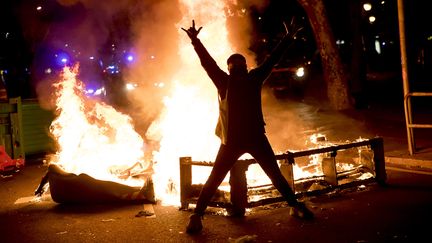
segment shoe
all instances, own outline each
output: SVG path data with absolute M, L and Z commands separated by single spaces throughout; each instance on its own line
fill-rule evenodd
M 310 220 L 314 218 L 314 214 L 306 207 L 304 203 L 299 202 L 299 203 L 294 206 L 291 207 L 290 212 L 290 216 L 301 219 Z
M 189 218 L 189 222 L 186 228 L 186 232 L 189 234 L 195 234 L 200 233 L 203 227 L 202 225 L 201 218 L 201 217 L 203 217 L 198 214 L 192 214 Z

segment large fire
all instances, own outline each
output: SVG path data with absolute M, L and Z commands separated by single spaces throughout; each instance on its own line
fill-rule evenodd
M 174 75 L 177 79 L 172 81 L 173 87 L 164 99 L 164 109 L 156 120 L 151 124 L 145 136 L 160 143 L 159 151 L 152 151 L 152 162 L 144 160 L 144 154 L 147 153 L 143 138 L 135 131 L 130 117 L 101 102 L 90 100 L 85 96 L 83 84 L 76 78 L 78 69 L 65 68 L 60 81 L 55 84 L 58 116 L 51 126 L 51 132 L 60 147 L 51 163 L 60 164 L 66 171 L 78 174 L 85 173 L 97 179 L 110 180 L 134 186 L 142 185 L 143 181 L 120 178 L 116 172 L 129 168 L 137 163 L 143 168 L 151 166 L 153 171 L 152 178 L 154 183 L 156 198 L 165 204 L 179 205 L 179 157 L 192 156 L 194 160 L 211 161 L 215 158 L 220 141 L 214 134 L 218 109 L 216 89 L 203 70 L 187 36 L 179 27 L 188 27 L 194 18 L 198 26 L 204 26 L 199 36 L 217 62 L 223 65 L 232 51 L 227 32 L 224 0 L 204 0 L 200 1 L 182 0 L 183 18 L 178 24 L 179 52 L 181 59 L 178 70 Z M 261 169 L 251 166 L 247 175 L 250 180 L 259 184 L 267 184 L 271 181 L 263 173 Z M 208 168 L 194 168 L 193 183 L 203 183 L 209 174 Z M 295 175 L 309 176 L 299 168 L 295 167 Z
M 159 141 L 160 145 L 159 151 L 153 151 L 153 179 L 157 198 L 166 204 L 179 204 L 179 156 L 192 156 L 197 159 L 204 160 L 214 159 L 219 145 L 219 140 L 214 134 L 218 111 L 216 90 L 202 69 L 187 36 L 180 28 L 189 25 L 193 19 L 205 28 L 200 34 L 201 40 L 207 45 L 213 56 L 218 63 L 225 63 L 226 57 L 232 53 L 231 46 L 227 37 L 225 9 L 225 1 L 192 1 L 182 0 L 183 19 L 178 23 L 179 53 L 181 61 L 178 66 L 178 72 L 174 75 L 178 79 L 171 81 L 174 87 L 164 99 L 164 109 L 157 120 L 152 123 L 146 134 L 149 139 Z M 90 100 L 85 97 L 83 84 L 76 77 L 79 69 L 64 68 L 61 80 L 55 84 L 57 96 L 56 104 L 58 116 L 51 126 L 51 132 L 60 147 L 51 163 L 58 163 L 67 171 L 78 174 L 85 173 L 98 179 L 111 180 L 131 185 L 137 185 L 143 182 L 121 180 L 113 172 L 130 167 L 137 163 L 141 163 L 145 168 L 150 162 L 144 161 L 145 145 L 143 139 L 134 129 L 130 117 L 117 111 L 112 107 L 100 102 Z M 202 178 L 194 177 L 194 181 L 204 181 L 209 173 L 194 173 Z
M 174 204 L 179 204 L 178 192 L 172 191 L 167 194 L 166 185 L 170 185 L 173 180 L 177 186 L 179 179 L 179 156 L 192 156 L 199 160 L 214 160 L 220 142 L 214 134 L 218 113 L 217 92 L 214 86 L 202 68 L 186 34 L 182 31 L 180 27 L 188 27 L 194 19 L 199 26 L 204 26 L 199 36 L 206 45 L 217 62 L 223 64 L 232 52 L 228 37 L 226 26 L 225 5 L 224 1 L 214 1 L 210 0 L 200 1 L 183 0 L 183 18 L 178 25 L 178 33 L 180 41 L 179 50 L 181 61 L 179 72 L 174 76 L 179 78 L 173 81 L 175 85 L 170 96 L 164 100 L 165 108 L 159 119 L 152 124 L 146 135 L 151 138 L 160 137 L 160 149 L 154 155 L 154 160 L 159 162 L 155 165 L 155 191 L 158 196 L 162 196 L 165 203 Z M 204 182 L 209 172 L 194 172 L 198 177 L 193 178 L 195 182 Z
M 92 101 L 85 97 L 83 83 L 76 79 L 78 67 L 73 69 L 67 68 L 63 69 L 61 80 L 55 84 L 56 92 L 56 108 L 58 115 L 51 125 L 50 131 L 58 143 L 59 148 L 54 158 L 52 158 L 51 163 L 55 163 L 60 165 L 65 170 L 76 174 L 85 173 L 92 176 L 97 179 L 106 180 L 121 181 L 126 184 L 133 185 L 137 183 L 143 183 L 130 180 L 126 182 L 113 175 L 114 171 L 120 169 L 126 169 L 138 162 L 145 164 L 143 160 L 144 156 L 144 142 L 142 138 L 133 128 L 130 117 L 117 111 L 112 107 L 100 102 Z

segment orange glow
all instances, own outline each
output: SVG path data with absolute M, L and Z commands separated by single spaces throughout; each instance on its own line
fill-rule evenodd
M 148 138 L 160 141 L 160 150 L 154 152 L 154 158 L 157 162 L 154 167 L 155 171 L 154 178 L 156 195 L 166 204 L 176 205 L 180 203 L 179 194 L 179 156 L 191 156 L 194 160 L 211 161 L 215 158 L 220 142 L 214 133 L 218 114 L 217 91 L 213 84 L 203 69 L 188 37 L 181 27 L 188 28 L 194 19 L 198 28 L 204 26 L 199 37 L 223 70 L 225 67 L 226 59 L 232 52 L 227 38 L 226 19 L 224 12 L 225 2 L 221 1 L 207 0 L 203 1 L 181 0 L 183 19 L 178 23 L 179 53 L 181 60 L 178 73 L 174 75 L 177 79 L 172 81 L 173 88 L 164 100 L 165 107 L 158 120 L 154 121 L 146 134 Z M 194 183 L 203 183 L 208 176 L 209 172 L 208 168 L 193 168 Z
M 50 126 L 50 131 L 56 140 L 58 145 L 58 151 L 55 156 L 50 162 L 58 164 L 67 171 L 77 174 L 85 173 L 97 179 L 104 180 L 110 180 L 120 182 L 131 185 L 137 184 L 142 185 L 142 181 L 136 181 L 130 180 L 126 182 L 115 177 L 112 173 L 113 170 L 120 168 L 126 168 L 131 166 L 138 162 L 143 163 L 144 150 L 144 143 L 142 138 L 134 129 L 130 117 L 117 111 L 112 107 L 100 102 L 96 102 L 85 98 L 83 83 L 77 80 L 78 65 L 72 69 L 64 67 L 61 78 L 54 86 L 56 89 L 56 108 L 57 116 Z
M 178 63 L 178 71 L 173 76 L 176 80 L 165 80 L 160 84 L 171 82 L 171 88 L 163 100 L 164 108 L 157 118 L 150 126 L 145 135 L 150 140 L 159 142 L 159 149 L 153 152 L 153 179 L 156 198 L 166 205 L 180 205 L 179 170 L 179 157 L 191 156 L 194 161 L 214 161 L 220 142 L 214 133 L 218 115 L 217 90 L 203 69 L 188 37 L 180 27 L 188 28 L 194 19 L 198 28 L 204 26 L 199 37 L 221 68 L 225 69 L 226 58 L 233 53 L 228 38 L 228 32 L 226 27 L 225 0 L 181 0 L 183 19 L 178 23 L 179 53 L 181 63 Z M 65 170 L 76 174 L 85 173 L 97 179 L 115 181 L 135 186 L 142 185 L 143 181 L 128 179 L 128 181 L 121 180 L 112 172 L 131 167 L 137 162 L 148 165 L 144 158 L 145 146 L 143 138 L 135 131 L 130 117 L 103 103 L 90 100 L 85 97 L 83 85 L 76 77 L 78 71 L 77 67 L 73 69 L 65 68 L 60 81 L 55 84 L 56 94 L 57 117 L 49 129 L 59 145 L 58 151 L 51 162 L 61 165 Z M 322 154 L 310 157 L 311 170 L 306 171 L 294 164 L 295 179 L 309 177 L 316 174 L 322 174 L 321 166 Z M 255 164 L 250 166 L 247 172 L 248 184 L 270 184 L 270 181 L 259 166 Z M 193 166 L 193 184 L 205 183 L 211 168 L 200 166 Z M 316 134 L 311 139 L 311 147 L 321 146 L 322 135 Z M 241 158 L 251 157 L 247 155 Z

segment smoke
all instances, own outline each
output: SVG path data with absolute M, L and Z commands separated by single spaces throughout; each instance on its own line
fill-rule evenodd
M 263 110 L 266 123 L 266 132 L 275 151 L 280 152 L 285 152 L 290 149 L 304 149 L 311 134 L 315 133 L 310 122 L 306 121 L 303 115 L 309 112 L 313 112 L 310 107 L 296 103 L 290 103 L 285 100 L 280 100 L 276 99 L 271 90 L 264 88 L 263 93 Z M 235 51 L 246 56 L 249 66 L 252 67 L 259 64 L 255 53 L 252 49 L 254 42 L 259 38 L 254 21 L 260 21 L 255 18 L 261 14 L 269 4 L 269 1 L 251 0 L 228 0 L 227 3 L 228 28 L 230 41 Z M 286 9 L 287 13 L 290 10 Z
M 156 1 L 147 1 L 135 6 L 131 28 L 133 40 L 134 51 L 137 57 L 136 61 L 126 74 L 126 79 L 130 82 L 138 84 L 138 89 L 130 94 L 131 103 L 134 116 L 139 118 L 136 124 L 142 132 L 145 132 L 150 124 L 158 115 L 162 107 L 162 101 L 168 90 L 175 71 L 179 70 L 178 43 L 178 29 L 176 25 L 179 21 L 181 17 L 179 7 L 177 2 L 172 0 L 158 0 Z
M 45 101 L 49 100 L 51 91 L 50 86 L 57 77 L 55 73 L 47 78 L 46 70 L 54 61 L 54 56 L 58 50 L 64 50 L 81 63 L 80 73 L 91 76 L 87 79 L 102 79 L 100 63 L 95 60 L 91 67 L 88 62 L 90 56 L 100 57 L 104 61 L 103 66 L 108 65 L 107 60 L 115 51 L 111 52 L 111 45 L 115 44 L 117 55 L 121 55 L 125 51 L 132 51 L 136 59 L 129 69 L 123 69 L 123 79 L 138 84 L 139 89 L 130 96 L 133 106 L 130 111 L 136 114 L 143 113 L 138 123 L 145 123 L 154 117 L 157 112 L 162 95 L 154 88 L 154 84 L 163 82 L 177 66 L 176 62 L 177 44 L 177 30 L 175 25 L 179 20 L 179 8 L 176 0 L 108 0 L 104 1 L 92 0 L 57 0 L 44 5 L 44 11 L 49 14 L 40 22 L 49 21 L 48 26 L 43 37 L 38 37 L 40 43 L 35 50 L 33 78 L 37 84 L 37 92 L 40 100 Z M 41 105 L 48 108 L 54 105 L 50 103 Z M 38 29 L 32 27 L 27 23 L 23 23 L 30 29 Z M 34 22 L 29 20 L 23 22 Z
M 80 51 L 82 56 L 95 55 L 106 42 L 114 30 L 119 31 L 116 21 L 120 16 L 125 15 L 125 21 L 131 10 L 135 0 L 124 0 L 122 1 L 108 0 L 102 2 L 95 0 L 56 0 L 61 7 L 57 7 L 59 12 L 54 14 L 55 19 L 51 25 L 48 40 L 55 47 L 62 47 L 66 41 L 72 47 L 76 47 L 76 51 Z M 123 34 L 128 32 L 128 27 L 127 23 L 121 23 L 124 30 L 119 29 Z
M 251 50 L 251 46 L 253 46 L 253 42 L 257 37 L 256 31 L 254 29 L 254 21 L 253 11 L 262 11 L 269 3 L 269 1 L 251 0 L 253 1 L 241 0 L 226 0 L 227 7 L 226 14 L 228 16 L 227 21 L 227 27 L 229 31 L 229 38 L 235 52 L 243 54 L 246 58 L 249 66 L 256 66 L 256 58 L 255 53 Z
M 128 70 L 127 77 L 128 81 L 140 84 L 138 90 L 130 95 L 132 105 L 134 106 L 133 110 L 140 119 L 142 131 L 146 130 L 150 122 L 156 118 L 162 107 L 161 101 L 163 96 L 170 90 L 171 81 L 180 68 L 181 62 L 177 54 L 178 50 L 179 41 L 178 23 L 182 19 L 181 6 L 178 1 L 168 0 L 160 1 L 146 1 L 134 6 L 135 12 L 131 28 L 134 38 L 133 42 L 138 59 L 134 66 Z M 225 0 L 227 20 L 227 26 L 230 40 L 233 50 L 246 56 L 250 66 L 254 66 L 256 62 L 255 54 L 250 49 L 254 35 L 253 23 L 250 9 L 262 9 L 268 4 L 267 1 L 257 0 L 249 1 Z
M 134 0 L 109 0 L 101 2 L 96 0 L 57 0 L 58 4 L 74 13 L 74 17 L 59 22 L 51 27 L 47 38 L 51 45 L 58 47 L 62 46 L 64 42 L 58 40 L 68 40 L 70 45 L 79 46 L 83 55 L 93 55 L 105 45 L 109 44 L 108 40 L 114 40 L 133 51 L 136 58 L 133 63 L 123 74 L 123 79 L 128 82 L 137 83 L 137 89 L 132 92 L 127 92 L 131 107 L 128 111 L 134 119 L 135 125 L 139 133 L 144 134 L 150 125 L 159 115 L 163 107 L 163 97 L 167 95 L 174 75 L 178 73 L 181 63 L 178 56 L 179 36 L 179 22 L 182 18 L 181 7 L 177 0 L 148 0 L 144 1 Z M 263 11 L 270 1 L 226 0 L 226 12 L 229 37 L 233 50 L 246 56 L 249 66 L 257 65 L 255 54 L 251 49 L 252 41 L 257 38 L 252 11 Z M 303 145 L 305 135 L 297 133 L 305 129 L 300 119 L 293 112 L 281 107 L 279 103 L 273 100 L 269 102 L 264 102 L 266 112 L 267 132 L 279 147 L 298 147 Z M 46 87 L 39 90 L 47 91 Z M 277 134 L 277 140 L 272 134 Z M 50 92 L 46 92 L 47 97 Z M 190 58 L 198 58 L 194 56 Z
M 285 152 L 288 150 L 297 150 L 304 149 L 310 146 L 309 137 L 317 132 L 314 128 L 313 119 L 310 114 L 315 113 L 314 108 L 303 103 L 299 103 L 294 101 L 280 100 L 276 98 L 270 89 L 264 89 L 262 102 L 263 106 L 263 111 L 266 124 L 266 132 L 275 153 L 280 153 Z
M 25 16 L 22 17 L 23 27 L 29 31 L 33 29 L 39 30 L 40 34 L 32 34 L 33 42 L 37 43 L 34 47 L 35 54 L 33 59 L 32 76 L 33 82 L 35 83 L 39 100 L 45 101 L 49 100 L 51 84 L 58 78 L 58 73 L 55 73 L 51 66 L 61 65 L 56 59 L 56 55 L 60 52 L 66 53 L 72 62 L 81 64 L 80 73 L 85 73 L 89 76 L 87 80 L 92 80 L 101 79 L 101 68 L 96 58 L 90 65 L 88 57 L 100 55 L 103 48 L 107 43 L 113 32 L 113 28 L 117 27 L 115 22 L 118 16 L 128 16 L 134 1 L 130 0 L 117 1 L 109 0 L 101 2 L 94 0 L 58 0 L 42 4 L 43 7 L 39 17 L 35 19 L 28 18 Z M 128 26 L 125 24 L 121 35 L 128 32 Z M 45 102 L 42 106 L 50 108 L 54 104 Z M 49 67 L 52 73 L 46 73 Z

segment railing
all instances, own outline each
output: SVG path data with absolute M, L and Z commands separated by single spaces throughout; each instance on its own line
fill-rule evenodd
M 411 97 L 432 97 L 432 92 L 410 92 L 412 93 L 407 93 L 404 97 L 404 102 L 405 118 L 407 131 L 408 143 L 408 147 L 410 155 L 413 155 L 416 150 L 416 147 L 414 133 L 414 128 L 432 128 L 432 124 L 423 124 L 413 123 L 413 119 L 411 105 Z
M 381 185 L 385 184 L 386 178 L 383 141 L 381 137 L 371 139 L 362 141 L 306 150 L 293 152 L 288 152 L 276 155 L 276 159 L 281 162 L 280 169 L 285 178 L 291 186 L 297 197 L 308 196 L 325 193 L 333 190 L 336 188 L 346 188 L 361 184 L 365 184 L 369 182 L 376 182 Z M 296 184 L 303 182 L 299 179 L 294 181 L 293 165 L 296 161 L 296 158 L 313 155 L 316 154 L 325 154 L 322 160 L 322 165 L 323 175 L 321 179 L 325 181 L 328 186 L 322 189 L 309 191 L 296 191 Z M 336 167 L 336 159 L 339 151 L 355 148 L 361 148 L 366 147 L 373 153 L 369 159 L 359 160 L 361 163 L 361 168 L 368 172 L 372 172 L 372 177 L 368 179 L 360 180 L 342 184 L 338 181 L 346 176 L 347 172 L 337 172 Z M 181 209 L 187 209 L 190 203 L 195 204 L 198 196 L 193 194 L 196 192 L 197 185 L 192 185 L 192 166 L 214 166 L 213 162 L 192 161 L 192 157 L 180 157 L 180 193 Z M 253 202 L 248 202 L 247 207 L 254 207 L 277 202 L 284 201 L 283 197 L 278 196 L 261 199 Z M 251 158 L 246 160 L 238 160 L 236 166 L 243 168 L 243 174 L 247 170 L 248 166 L 257 162 Z M 232 205 L 226 201 L 211 201 L 208 206 L 226 208 Z M 355 173 L 361 173 L 360 170 Z
M 407 132 L 408 148 L 410 155 L 413 155 L 416 149 L 413 128 L 432 128 L 432 124 L 417 124 L 413 123 L 412 113 L 411 106 L 411 97 L 417 96 L 418 97 L 423 97 L 432 96 L 432 92 L 410 92 L 409 82 L 408 67 L 408 60 L 406 46 L 405 23 L 404 0 L 397 0 L 398 12 L 399 39 L 400 45 L 401 59 L 402 79 L 403 83 L 404 101 L 404 107 L 406 126 Z

